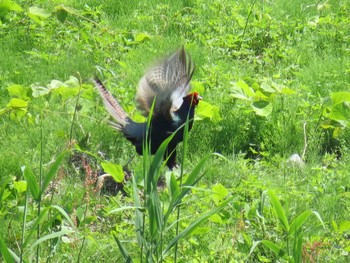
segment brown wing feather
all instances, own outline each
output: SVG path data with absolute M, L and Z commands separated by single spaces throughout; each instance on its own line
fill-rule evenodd
M 123 127 L 128 123 L 129 118 L 127 114 L 123 109 L 118 102 L 112 95 L 104 86 L 101 81 L 97 78 L 93 80 L 98 91 L 108 112 L 116 121 L 116 123 L 112 122 L 111 121 L 111 125 L 115 128 L 119 130 Z
M 153 114 L 156 115 L 162 114 L 168 118 L 171 118 L 171 112 L 176 110 L 181 105 L 176 105 L 176 101 L 186 96 L 190 89 L 189 83 L 191 79 L 194 70 L 191 58 L 186 53 L 183 46 L 179 51 L 166 58 L 160 63 L 151 68 L 140 80 L 136 96 L 136 100 L 138 104 L 138 108 L 143 112 L 146 117 L 149 113 L 154 99 L 156 99 Z

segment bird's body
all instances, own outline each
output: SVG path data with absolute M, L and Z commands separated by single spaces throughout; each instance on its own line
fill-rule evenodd
M 189 120 L 189 130 L 192 128 L 195 108 L 201 98 L 196 92 L 188 94 L 190 87 L 189 83 L 191 79 L 193 72 L 191 61 L 187 57 L 183 47 L 180 51 L 168 57 L 161 63 L 150 69 L 143 77 L 140 82 L 136 97 L 140 109 L 148 116 L 154 100 L 153 112 L 148 133 L 148 140 L 150 147 L 151 154 L 155 154 L 162 143 L 165 140 L 176 131 L 176 133 L 168 145 L 164 158 L 167 159 L 167 166 L 172 170 L 176 165 L 176 145 L 183 140 L 184 126 L 187 119 Z M 102 98 L 106 108 L 116 122 L 111 123 L 112 126 L 123 133 L 126 138 L 134 145 L 138 154 L 142 155 L 147 132 L 147 122 L 141 123 L 135 122 L 131 119 L 98 79 L 95 79 L 95 84 Z

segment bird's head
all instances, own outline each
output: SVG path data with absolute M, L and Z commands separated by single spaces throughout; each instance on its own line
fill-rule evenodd
M 198 105 L 199 101 L 203 99 L 197 92 L 192 92 L 194 93 L 191 93 L 184 97 L 183 100 L 189 102 L 187 103 L 191 104 L 195 106 Z

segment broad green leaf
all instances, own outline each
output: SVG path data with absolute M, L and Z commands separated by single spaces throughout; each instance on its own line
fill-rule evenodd
M 63 6 L 57 6 L 55 9 L 57 18 L 62 24 L 66 19 L 69 13 L 68 12 Z
M 268 81 L 263 81 L 260 85 L 260 89 L 265 92 L 270 93 L 276 93 L 276 91 L 271 85 Z
M 134 36 L 134 40 L 137 42 L 144 42 L 150 39 L 150 35 L 149 35 L 145 33 L 136 33 Z
M 214 223 L 221 224 L 222 224 L 223 221 L 220 215 L 216 214 L 212 215 L 209 219 L 209 221 Z
M 211 197 L 216 205 L 218 205 L 229 193 L 227 189 L 222 185 L 220 184 L 216 184 L 212 189 L 213 193 Z
M 103 169 L 106 173 L 110 174 L 116 182 L 123 182 L 124 178 L 124 172 L 122 166 L 118 164 L 116 164 L 109 162 L 102 162 L 101 165 Z
M 272 104 L 267 101 L 261 100 L 260 101 L 256 101 L 251 104 L 253 105 L 251 105 L 254 111 L 257 115 L 265 117 L 269 116 L 272 112 L 273 108 Z
M 9 91 L 10 96 L 15 97 L 26 100 L 28 99 L 28 88 L 23 87 L 22 85 L 14 84 L 8 87 L 7 86 L 8 93 Z
M 56 89 L 62 86 L 63 84 L 61 81 L 53 79 L 54 80 L 51 80 L 49 84 L 47 86 L 48 89 L 51 90 Z
M 64 82 L 64 84 L 70 87 L 79 87 L 80 85 L 80 83 L 78 78 L 74 76 L 69 76 L 69 79 L 68 80 Z
M 10 11 L 21 12 L 22 10 L 22 8 L 17 4 L 13 1 L 9 0 L 0 0 L 0 17 L 5 17 L 6 14 Z
M 32 92 L 32 96 L 36 98 L 42 96 L 46 95 L 50 93 L 50 89 L 46 87 L 37 85 L 36 84 L 32 84 L 31 86 Z
M 340 103 L 346 102 L 350 102 L 350 92 L 332 92 L 331 95 L 333 105 L 336 105 Z
M 79 206 L 76 210 L 77 217 L 80 223 L 82 223 L 83 222 L 85 218 L 86 204 L 82 204 L 84 205 Z
M 266 100 L 270 98 L 264 94 L 264 93 L 259 90 L 258 89 L 255 93 L 254 98 L 256 100 Z
M 27 108 L 28 106 L 28 102 L 24 100 L 16 98 L 12 98 L 8 104 L 5 106 L 10 109 L 23 108 Z
M 344 102 L 342 103 L 341 103 L 334 105 L 329 109 L 331 111 L 327 114 L 326 112 L 325 116 L 335 121 L 336 121 L 344 127 L 349 127 L 350 119 L 350 103 L 348 102 Z
M 218 121 L 222 120 L 220 113 L 219 107 L 215 105 L 213 105 L 205 101 L 201 101 L 198 105 L 196 109 L 196 120 L 199 120 L 208 119 L 214 122 L 218 122 Z
M 57 173 L 59 167 L 64 158 L 67 153 L 67 151 L 64 151 L 57 157 L 55 161 L 50 167 L 47 173 L 44 177 L 44 181 L 43 181 L 41 189 L 41 193 L 44 194 L 48 186 L 53 179 L 54 177 Z
M 344 220 L 344 221 L 339 222 L 339 231 L 344 232 L 349 231 L 350 229 L 350 221 L 348 221 Z
M 298 216 L 298 217 L 293 220 L 292 221 L 290 225 L 289 234 L 291 236 L 300 229 L 312 213 L 312 211 L 305 211 Z
M 26 191 L 27 189 L 27 182 L 25 181 L 14 181 L 14 190 L 15 188 L 18 193 L 22 193 Z
M 35 22 L 41 25 L 42 25 L 44 20 L 46 20 L 49 16 L 50 18 L 51 13 L 50 13 L 44 9 L 40 8 L 36 6 L 31 6 L 28 11 L 28 16 Z
M 22 167 L 22 169 L 23 173 L 28 185 L 26 186 L 28 187 L 30 192 L 34 199 L 34 200 L 39 201 L 40 197 L 40 190 L 39 185 L 32 171 L 29 167 Z
M 3 239 L 2 240 L 2 235 L 0 235 L 0 249 L 2 257 L 4 261 L 4 262 L 9 263 L 15 262 L 14 261 L 14 260 L 9 251 Z
M 62 100 L 66 101 L 68 99 L 75 97 L 79 92 L 79 87 L 78 87 L 60 86 L 60 87 L 54 90 L 54 94 L 60 94 Z
M 278 218 L 282 225 L 285 231 L 288 232 L 290 228 L 289 229 L 289 224 L 284 210 L 279 200 L 275 194 L 271 191 L 269 189 L 268 194 L 270 198 L 270 202 L 272 206 L 275 216 Z
M 232 93 L 229 95 L 237 99 L 250 100 L 254 97 L 254 93 L 255 94 L 253 89 L 247 85 L 247 83 L 243 81 L 239 81 L 234 83 L 233 82 Z
M 294 90 L 284 86 L 281 91 L 281 93 L 287 95 L 291 95 L 296 94 L 296 90 L 295 92 Z

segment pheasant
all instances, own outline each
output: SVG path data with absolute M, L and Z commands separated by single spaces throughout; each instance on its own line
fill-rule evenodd
M 188 129 L 191 130 L 193 123 L 195 108 L 202 98 L 197 92 L 189 93 L 191 88 L 190 83 L 194 70 L 194 67 L 190 57 L 182 46 L 180 50 L 169 56 L 159 63 L 149 69 L 141 79 L 139 83 L 136 95 L 136 100 L 138 107 L 146 118 L 149 114 L 153 103 L 154 103 L 148 134 L 148 139 L 151 154 L 155 154 L 162 143 L 165 140 L 176 131 L 176 133 L 168 145 L 164 156 L 167 166 L 171 170 L 177 167 L 176 158 L 176 145 L 183 140 L 184 129 L 184 125 L 188 117 L 189 120 Z M 96 78 L 93 80 L 107 110 L 114 120 L 111 124 L 115 129 L 123 133 L 126 139 L 130 141 L 135 147 L 138 154 L 142 155 L 144 143 L 147 135 L 147 122 L 140 123 L 132 120 L 118 102 L 104 86 L 100 80 Z

